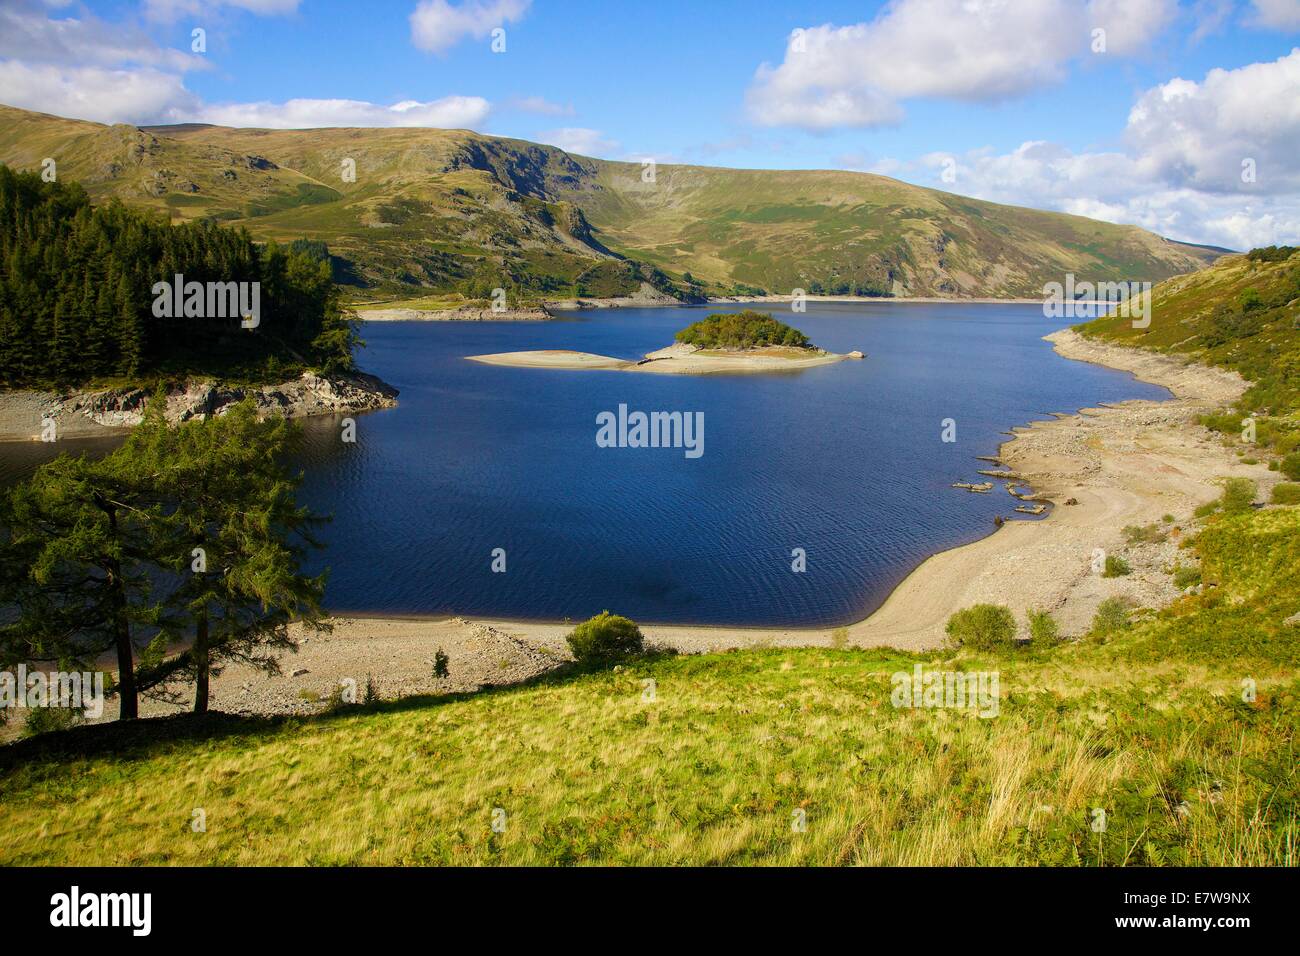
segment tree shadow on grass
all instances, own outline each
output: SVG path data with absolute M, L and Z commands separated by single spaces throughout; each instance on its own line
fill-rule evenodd
M 204 714 L 187 713 L 83 725 L 17 740 L 0 748 L 0 778 L 24 767 L 105 756 L 124 761 L 148 758 L 177 745 L 220 742 L 242 737 L 255 744 L 289 731 L 381 714 L 414 712 L 492 695 L 510 693 L 537 687 L 562 685 L 606 671 L 582 667 L 573 662 L 560 662 L 555 668 L 515 683 L 481 685 L 478 690 L 438 694 L 419 694 L 368 703 L 338 705 L 311 715 L 241 715 L 215 711 Z M 651 652 L 628 663 L 644 664 L 670 658 L 672 654 Z

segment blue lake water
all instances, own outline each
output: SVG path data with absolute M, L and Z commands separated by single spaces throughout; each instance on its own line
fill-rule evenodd
M 879 605 L 896 584 L 928 555 L 988 535 L 998 514 L 1011 519 L 1016 502 L 999 486 L 984 496 L 949 488 L 953 481 L 979 481 L 977 456 L 994 454 L 1010 427 L 1101 402 L 1168 397 L 1165 390 L 1102 367 L 1061 359 L 1040 337 L 1057 326 L 1034 305 L 881 304 L 812 305 L 804 315 L 780 315 L 831 351 L 863 350 L 868 358 L 786 374 L 698 377 L 497 367 L 464 361 L 469 354 L 561 347 L 630 358 L 671 343 L 674 332 L 717 308 L 599 310 L 554 323 L 366 323 L 361 365 L 401 389 L 399 408 L 356 416 L 356 443 L 343 443 L 337 419 L 307 421 L 302 500 L 334 518 L 321 532 L 329 546 L 316 567 L 331 567 L 326 603 L 340 612 L 446 613 L 579 620 L 606 608 L 645 622 L 828 626 L 854 621 Z M 704 454 L 691 460 L 678 448 L 598 448 L 596 417 L 622 404 L 632 410 L 704 413 Z M 956 443 L 940 441 L 944 418 L 956 419 Z M 806 572 L 791 571 L 795 547 L 806 552 Z M 505 550 L 506 573 L 490 570 L 496 548 Z M 50 446 L 23 446 L 21 467 Z
M 1054 327 L 1037 306 L 882 304 L 817 306 L 789 319 L 823 348 L 866 351 L 868 358 L 787 374 L 695 377 L 498 367 L 464 361 L 466 354 L 563 347 L 632 359 L 669 343 L 677 330 L 717 308 L 610 310 L 556 323 L 367 323 L 363 366 L 401 389 L 399 408 L 358 417 L 356 444 L 343 444 L 336 422 L 312 422 L 303 497 L 335 518 L 328 528 L 329 604 L 342 610 L 580 619 L 607 608 L 642 621 L 823 626 L 850 622 L 875 608 L 910 570 L 932 553 L 990 534 L 995 514 L 1011 518 L 1016 502 L 999 487 L 983 496 L 949 488 L 953 481 L 978 481 L 976 456 L 993 454 L 1011 426 L 1105 401 L 1167 397 L 1165 390 L 1102 367 L 1061 359 L 1040 337 Z M 680 448 L 598 448 L 596 415 L 622 404 L 631 410 L 703 412 L 704 454 L 689 460 Z M 945 417 L 957 420 L 956 443 L 940 441 Z M 494 548 L 506 550 L 506 573 L 491 571 Z M 794 548 L 806 551 L 806 572 L 791 571 Z

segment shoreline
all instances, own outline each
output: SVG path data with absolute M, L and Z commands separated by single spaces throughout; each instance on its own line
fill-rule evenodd
M 500 312 L 474 307 L 431 309 L 358 305 L 352 307 L 362 321 L 389 322 L 507 322 L 564 320 L 581 312 L 632 308 L 680 308 L 738 304 L 790 304 L 794 297 L 789 295 L 765 296 L 717 296 L 698 302 L 686 302 L 666 296 L 636 296 L 543 300 L 538 305 L 513 308 Z M 1042 305 L 1042 298 L 1022 298 L 978 297 L 960 298 L 938 297 L 818 296 L 804 296 L 804 302 L 815 304 L 987 304 Z M 1076 305 L 1104 304 L 1110 307 L 1114 303 L 1092 303 L 1080 301 Z
M 168 392 L 165 416 L 172 424 L 209 415 L 221 415 L 224 409 L 248 397 L 254 401 L 260 416 L 279 415 L 293 419 L 371 411 L 397 406 L 398 389 L 365 372 L 325 376 L 306 371 L 298 378 L 274 385 L 258 386 L 225 386 L 207 379 L 188 379 L 184 388 Z M 42 441 L 43 422 L 48 418 L 54 422 L 58 439 L 124 436 L 142 420 L 144 409 L 152 394 L 145 388 L 127 387 L 106 389 L 75 389 L 65 393 L 35 390 L 17 390 L 0 393 L 0 443 Z
M 1067 328 L 1044 337 L 1064 358 L 1101 364 L 1171 390 L 1166 401 L 1134 400 L 1016 426 L 994 456 L 1018 487 L 1032 489 L 1032 498 L 1054 504 L 1048 517 L 1035 521 L 1010 520 L 986 537 L 931 555 L 910 571 L 873 613 L 843 628 L 641 624 L 647 644 L 686 653 L 717 652 L 744 647 L 857 646 L 923 651 L 943 646 L 946 619 L 958 609 L 985 601 L 1010 606 L 1023 632 L 1027 607 L 1051 610 L 1066 637 L 1084 632 L 1098 604 L 1107 597 L 1127 597 L 1144 606 L 1162 606 L 1179 596 L 1167 569 L 1188 558 L 1176 547 L 1195 507 L 1218 496 L 1218 477 L 1245 476 L 1257 482 L 1264 500 L 1279 476 L 1262 465 L 1245 465 L 1194 421 L 1197 414 L 1233 401 L 1248 385 L 1235 373 L 1183 362 L 1165 355 L 1089 341 Z M 251 713 L 305 713 L 317 710 L 339 680 L 373 678 L 381 696 L 470 691 L 527 680 L 569 659 L 564 639 L 576 622 L 437 615 L 337 615 L 331 635 L 309 635 L 298 652 L 282 656 L 282 675 L 273 678 L 241 665 L 231 665 L 212 682 L 212 709 Z M 1123 554 L 1134 570 L 1128 576 L 1106 579 L 1090 570 L 1095 548 Z M 1161 523 L 1171 531 L 1160 543 L 1127 545 L 1121 532 L 1125 526 Z M 438 649 L 450 657 L 450 677 L 434 678 L 431 667 Z M 143 700 L 142 713 L 174 713 L 176 706 Z M 1018 500 L 1007 496 L 1009 514 Z

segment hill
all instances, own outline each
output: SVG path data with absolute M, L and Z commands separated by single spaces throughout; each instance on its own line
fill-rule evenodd
M 1224 258 L 1206 270 L 1164 281 L 1152 290 L 1149 327 L 1134 328 L 1132 321 L 1115 314 L 1076 327 L 1082 334 L 1127 345 L 1135 345 L 1238 371 L 1253 384 L 1232 411 L 1207 418 L 1205 423 L 1231 437 L 1242 433 L 1246 416 L 1253 418 L 1257 444 L 1286 456 L 1300 447 L 1300 252 L 1300 248 L 1272 247 Z
M 834 171 L 766 171 L 660 164 L 648 183 L 641 165 L 575 156 L 557 148 L 460 130 L 404 129 L 254 130 L 192 124 L 168 127 L 103 126 L 0 106 L 0 162 L 27 169 L 55 157 L 60 175 L 82 181 L 93 197 L 164 209 L 176 220 L 207 218 L 244 225 L 257 239 L 323 239 L 336 257 L 336 277 L 370 299 L 409 295 L 413 286 L 482 298 L 502 286 L 515 298 L 630 295 L 646 284 L 684 298 L 707 293 L 787 293 L 798 286 L 814 294 L 981 296 L 1039 296 L 1044 283 L 1069 272 L 1096 280 L 1154 280 L 1200 268 L 1219 256 L 1217 250 L 1168 241 L 1138 228 L 974 200 L 869 174 Z

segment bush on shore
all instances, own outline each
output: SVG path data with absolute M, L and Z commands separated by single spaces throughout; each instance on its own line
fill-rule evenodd
M 1287 505 L 1300 504 L 1300 483 L 1290 482 L 1283 482 L 1274 486 L 1271 499 L 1272 503 Z
M 1112 597 L 1102 601 L 1095 613 L 1090 630 L 1090 636 L 1097 639 L 1103 639 L 1115 636 L 1128 628 L 1130 622 L 1129 608 L 1126 602 L 1119 598 Z
M 1223 492 L 1220 498 L 1196 508 L 1195 517 L 1203 518 L 1220 511 L 1229 515 L 1245 513 L 1251 509 L 1257 493 L 1257 487 L 1254 481 L 1240 476 L 1223 480 Z
M 1119 556 L 1113 555 L 1106 555 L 1102 577 L 1107 578 L 1113 578 L 1130 574 L 1132 569 L 1127 560 Z
M 577 663 L 585 667 L 599 668 L 611 666 L 644 653 L 643 637 L 638 627 L 629 619 L 605 611 L 576 626 L 566 639 Z
M 1048 611 L 1039 609 L 1029 608 L 1027 613 L 1031 642 L 1035 647 L 1046 647 L 1055 645 L 1060 639 L 1058 623 Z
M 954 613 L 947 622 L 946 633 L 954 643 L 977 650 L 990 650 L 1014 645 L 1016 631 L 1016 623 L 1011 610 L 1004 605 L 984 604 L 974 605 Z

